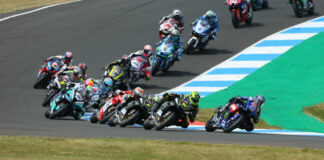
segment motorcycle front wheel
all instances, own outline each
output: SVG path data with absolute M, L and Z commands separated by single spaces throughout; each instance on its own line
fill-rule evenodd
M 232 12 L 232 23 L 234 27 L 235 28 L 239 28 L 240 22 L 240 21 L 237 16 L 236 13 L 237 12 Z
M 122 122 L 120 123 L 120 127 L 124 127 L 128 125 L 132 124 L 137 121 L 140 117 L 140 115 L 141 115 L 139 111 L 135 109 L 130 109 L 132 110 L 127 111 L 123 118 L 122 117 Z
M 229 127 L 225 128 L 223 128 L 223 132 L 225 133 L 229 133 L 236 128 L 242 123 L 243 123 L 244 119 L 244 114 L 240 114 L 238 118 L 233 122 L 231 123 Z
M 161 60 L 159 59 L 157 59 L 152 68 L 151 72 L 152 76 L 155 76 L 158 71 L 161 64 Z
M 172 112 L 165 117 L 164 118 L 162 114 L 163 119 L 158 122 L 155 129 L 157 130 L 161 130 L 166 127 L 170 125 L 171 125 L 171 124 L 174 120 L 176 117 L 176 113 L 171 111 Z

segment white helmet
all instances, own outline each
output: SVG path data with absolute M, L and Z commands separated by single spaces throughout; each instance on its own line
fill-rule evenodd
M 172 17 L 177 20 L 180 20 L 183 16 L 182 12 L 178 9 L 175 9 L 172 13 Z

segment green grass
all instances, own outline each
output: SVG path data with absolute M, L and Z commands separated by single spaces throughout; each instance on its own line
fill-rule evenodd
M 314 105 L 316 106 L 307 107 L 303 109 L 303 113 L 304 111 L 305 113 L 310 115 L 313 116 L 319 120 L 319 121 L 324 122 L 324 103 L 320 103 L 322 104 Z
M 207 122 L 211 117 L 214 113 L 215 109 L 200 109 L 197 115 L 197 116 L 196 120 L 202 122 Z M 276 126 L 269 126 L 261 117 L 259 123 L 255 125 L 256 128 L 269 129 L 281 129 L 280 127 Z
M 68 160 L 72 160 L 76 159 L 80 160 L 103 159 L 122 160 L 126 159 L 151 160 L 151 159 L 158 160 L 174 159 L 195 160 L 223 159 L 230 160 L 244 159 L 262 160 L 266 159 L 271 160 L 283 160 L 292 159 L 296 160 L 315 159 L 323 159 L 324 155 L 324 150 L 295 148 L 271 147 L 240 145 L 222 145 L 199 143 L 158 140 L 150 140 L 110 138 L 84 138 L 80 139 L 58 138 L 34 137 L 0 137 L 0 159 L 3 160 L 21 159 L 26 160 L 33 160 L 37 159 L 56 160 L 61 159 Z

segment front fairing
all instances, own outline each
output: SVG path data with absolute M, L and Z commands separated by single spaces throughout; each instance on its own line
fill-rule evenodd
M 199 20 L 196 25 L 193 26 L 193 33 L 198 35 L 203 36 L 207 35 L 209 30 L 210 30 L 211 27 L 210 26 L 206 20 Z

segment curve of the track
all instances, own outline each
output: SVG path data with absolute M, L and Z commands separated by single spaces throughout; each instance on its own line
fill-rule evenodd
M 220 20 L 220 33 L 217 40 L 210 43 L 207 49 L 203 52 L 188 56 L 184 55 L 183 60 L 175 65 L 169 72 L 161 74 L 147 83 L 143 81 L 138 82 L 148 93 L 157 93 L 174 87 L 193 78 L 208 69 L 232 56 L 239 51 L 268 35 L 293 25 L 324 14 L 324 1 L 316 1 L 316 9 L 317 15 L 304 17 L 300 19 L 295 17 L 290 6 L 281 0 L 270 0 L 270 9 L 255 11 L 254 23 L 249 26 L 244 25 L 239 29 L 233 29 L 229 13 L 222 1 L 206 0 L 202 1 L 192 0 L 86 0 L 52 8 L 0 22 L 0 105 L 1 109 L 0 116 L 0 135 L 26 135 L 76 137 L 119 137 L 164 139 L 229 144 L 269 145 L 303 147 L 324 148 L 323 138 L 274 135 L 248 134 L 235 134 L 209 133 L 202 131 L 191 131 L 165 130 L 160 132 L 154 131 L 146 131 L 141 128 L 110 128 L 104 125 L 94 125 L 87 122 L 68 120 L 46 120 L 43 115 L 45 108 L 41 108 L 41 102 L 44 96 L 44 91 L 31 89 L 35 80 L 37 71 L 45 58 L 54 55 L 60 54 L 67 50 L 74 52 L 74 64 L 83 61 L 88 64 L 88 76 L 96 78 L 102 74 L 101 68 L 107 63 L 131 52 L 138 50 L 146 43 L 155 44 L 158 40 L 157 32 L 158 28 L 157 23 L 163 15 L 168 14 L 173 9 L 178 8 L 182 10 L 185 16 L 186 29 L 183 34 L 184 41 L 188 40 L 190 29 L 189 24 L 208 9 L 212 9 L 217 12 Z

